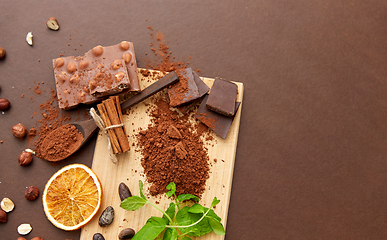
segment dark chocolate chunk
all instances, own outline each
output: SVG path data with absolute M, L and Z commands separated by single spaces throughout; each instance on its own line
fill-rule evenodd
M 195 83 L 197 86 L 199 94 L 199 98 L 205 95 L 210 89 L 207 85 L 207 84 L 204 83 L 195 71 L 192 71 L 192 75 L 193 73 Z
M 195 115 L 196 118 L 200 120 L 203 124 L 210 128 L 217 134 L 225 140 L 227 136 L 232 123 L 236 112 L 240 106 L 240 102 L 234 102 L 234 105 L 235 111 L 231 117 L 228 117 L 210 110 L 206 107 L 206 104 L 208 100 L 209 96 L 205 95 L 200 106 L 199 107 Z
M 226 116 L 233 116 L 235 112 L 235 103 L 238 91 L 237 85 L 229 81 L 224 80 L 219 78 L 215 78 L 214 83 L 211 89 L 206 105 L 209 109 L 218 113 L 222 114 Z
M 170 101 L 170 106 L 175 107 L 190 103 L 199 97 L 199 93 L 198 88 L 195 82 L 193 73 L 191 68 L 186 68 L 186 69 L 178 71 L 176 72 L 179 76 L 179 82 L 168 89 L 168 93 Z
M 210 89 L 203 81 L 198 75 L 195 71 L 191 72 L 193 73 L 194 79 L 197 86 L 199 92 L 199 96 L 197 99 L 181 108 L 182 109 L 178 109 L 183 113 L 187 113 L 191 110 L 194 109 L 195 106 L 199 104 L 202 99 L 201 99 Z
M 179 78 L 176 73 L 172 71 L 163 77 L 146 88 L 141 92 L 137 94 L 126 100 L 121 104 L 121 108 L 124 109 L 128 108 L 141 101 L 142 101 L 147 98 L 169 86 L 178 82 Z

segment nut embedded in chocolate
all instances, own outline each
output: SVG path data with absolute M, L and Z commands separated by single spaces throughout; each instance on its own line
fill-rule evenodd
M 12 128 L 12 132 L 14 136 L 20 139 L 24 138 L 27 133 L 27 128 L 23 125 L 19 123 L 19 124 L 14 125 Z
M 59 30 L 59 24 L 56 18 L 52 17 L 51 18 L 50 17 L 46 23 L 47 27 L 52 30 L 56 31 Z

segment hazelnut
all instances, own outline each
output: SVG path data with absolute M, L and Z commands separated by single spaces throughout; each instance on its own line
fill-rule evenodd
M 59 30 L 59 24 L 56 18 L 52 17 L 51 18 L 50 17 L 46 23 L 47 27 L 52 30 L 56 31 Z
M 129 49 L 130 46 L 128 42 L 126 41 L 122 41 L 119 45 L 120 49 L 124 51 Z
M 27 188 L 25 192 L 25 197 L 27 200 L 32 201 L 36 199 L 39 196 L 39 192 L 38 188 L 34 186 L 31 186 Z
M 58 68 L 64 65 L 64 59 L 62 58 L 57 58 L 54 63 L 55 67 Z
M 30 164 L 32 162 L 33 156 L 31 152 L 24 151 L 19 155 L 18 159 L 20 167 L 21 166 L 26 166 Z
M 17 240 L 26 240 L 26 238 L 22 237 L 18 237 Z
M 117 70 L 121 67 L 122 67 L 122 63 L 120 59 L 116 60 L 113 62 L 111 64 L 112 69 Z
M 5 57 L 5 53 L 6 53 L 4 48 L 2 47 L 0 47 L 0 59 L 3 59 Z
M 24 138 L 27 133 L 27 128 L 25 126 L 20 123 L 15 125 L 12 128 L 12 132 L 14 136 L 21 139 Z
M 127 52 L 123 54 L 122 59 L 124 59 L 125 63 L 127 64 L 131 61 L 132 57 L 131 53 Z
M 17 229 L 18 233 L 21 235 L 26 235 L 32 231 L 32 228 L 30 224 L 25 223 L 20 225 L 19 225 Z
M 39 237 L 35 237 L 30 240 L 43 240 L 43 238 Z
M 10 105 L 10 103 L 7 99 L 3 98 L 0 98 L 0 110 L 3 111 L 8 109 Z
M 27 128 L 23 125 L 19 123 L 19 124 L 13 126 L 12 128 L 12 132 L 14 136 L 21 139 L 24 138 L 27 133 Z
M 0 211 L 0 223 L 4 223 L 7 222 L 7 213 L 5 211 L 1 210 Z
M 77 67 L 75 63 L 73 62 L 71 62 L 67 64 L 67 68 L 66 68 L 68 72 L 72 73 L 76 71 L 77 69 Z
M 26 40 L 28 44 L 32 46 L 33 44 L 33 36 L 32 32 L 28 32 L 27 37 L 26 35 Z
M 102 55 L 103 51 L 103 47 L 99 45 L 100 46 L 97 46 L 92 49 L 92 53 L 96 56 L 98 56 Z
M 86 60 L 82 60 L 79 64 L 79 68 L 83 70 L 84 69 L 85 69 L 89 66 L 89 62 Z
M 15 206 L 12 200 L 8 198 L 3 198 L 0 204 L 2 210 L 4 210 L 6 212 L 11 212 L 14 208 Z

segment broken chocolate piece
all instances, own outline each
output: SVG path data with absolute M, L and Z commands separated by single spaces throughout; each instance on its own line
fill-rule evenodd
M 175 85 L 168 89 L 168 94 L 170 101 L 170 106 L 175 107 L 190 103 L 199 97 L 199 93 L 198 88 L 195 82 L 193 73 L 191 68 L 187 68 L 183 70 L 179 70 L 177 73 L 179 76 L 179 83 L 175 84 Z
M 235 103 L 238 91 L 237 85 L 229 81 L 224 80 L 219 78 L 215 78 L 214 83 L 212 87 L 206 104 L 207 108 L 211 110 L 229 117 L 234 115 L 235 111 Z
M 225 140 L 227 136 L 232 123 L 236 112 L 240 106 L 240 102 L 234 102 L 235 110 L 232 117 L 228 117 L 210 110 L 206 107 L 206 103 L 208 100 L 209 95 L 205 95 L 200 106 L 199 107 L 195 115 L 196 118 L 200 120 L 203 124 L 210 128 L 217 134 Z
M 195 71 L 192 71 L 192 75 L 193 73 L 195 83 L 197 86 L 199 94 L 199 98 L 205 95 L 210 89 L 203 81 L 198 75 Z
M 141 90 L 139 83 L 136 60 L 134 53 L 134 48 L 131 42 L 124 41 L 119 44 L 106 47 L 98 46 L 89 51 L 83 56 L 74 57 L 70 56 L 53 59 L 53 66 L 59 107 L 62 109 L 70 109 L 75 107 L 81 103 L 89 104 L 103 100 L 105 96 L 119 93 L 129 91 L 137 92 Z
M 188 153 L 184 146 L 184 144 L 180 141 L 179 143 L 175 145 L 174 149 L 175 149 L 176 156 L 180 159 L 182 159 L 186 158 L 186 157 Z
M 182 137 L 181 133 L 180 132 L 175 126 L 171 125 L 170 125 L 167 130 L 167 133 L 166 133 L 170 138 L 181 139 Z
M 137 103 L 160 91 L 169 86 L 178 82 L 179 78 L 175 72 L 170 72 L 156 82 L 152 84 L 136 95 L 133 96 L 121 104 L 121 108 L 124 109 L 128 108 Z

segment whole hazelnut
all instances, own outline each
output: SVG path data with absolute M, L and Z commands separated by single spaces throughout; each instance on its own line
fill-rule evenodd
M 38 188 L 34 186 L 31 186 L 27 188 L 25 192 L 25 197 L 27 200 L 32 201 L 36 199 L 39 196 L 39 192 Z
M 0 223 L 4 223 L 7 222 L 7 213 L 4 211 L 0 209 Z
M 14 136 L 20 139 L 24 138 L 27 133 L 27 128 L 23 125 L 19 123 L 19 124 L 14 125 L 12 128 L 12 132 Z
M 39 237 L 35 237 L 30 240 L 43 240 L 43 238 Z
M 4 48 L 2 47 L 0 47 L 0 59 L 3 59 L 4 58 L 6 53 Z
M 32 153 L 30 152 L 23 151 L 19 156 L 18 159 L 20 167 L 21 166 L 25 166 L 29 165 L 32 161 L 33 157 Z
M 10 105 L 10 104 L 9 100 L 8 100 L 4 98 L 0 98 L 0 110 L 3 111 L 8 109 Z
M 56 18 L 52 17 L 51 18 L 50 17 L 46 23 L 47 27 L 52 30 L 56 31 L 59 30 L 59 24 Z

